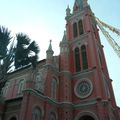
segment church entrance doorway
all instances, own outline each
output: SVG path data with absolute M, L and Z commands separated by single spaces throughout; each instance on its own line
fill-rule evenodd
M 80 117 L 80 119 L 78 120 L 96 120 L 94 118 L 88 115 L 87 115 Z
M 12 118 L 9 119 L 11 120 L 17 120 L 16 117 L 12 117 Z

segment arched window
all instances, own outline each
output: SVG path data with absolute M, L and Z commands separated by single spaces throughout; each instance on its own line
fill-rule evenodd
M 22 94 L 22 92 L 24 89 L 24 79 L 23 79 L 19 81 L 18 88 L 18 94 Z
M 52 112 L 50 115 L 50 120 L 56 120 L 56 116 L 55 113 Z
M 39 91 L 43 92 L 44 87 L 43 84 L 43 80 L 40 74 L 37 74 L 36 77 L 35 89 Z
M 4 97 L 7 95 L 9 88 L 9 84 L 11 83 L 7 82 L 4 87 L 3 89 L 2 87 L 2 93 Z
M 56 79 L 53 78 L 52 82 L 51 83 L 51 97 L 55 99 L 56 99 L 57 91 L 57 83 Z
M 76 72 L 77 72 L 81 71 L 80 60 L 80 55 L 79 48 L 75 48 L 75 60 Z
M 79 35 L 82 35 L 84 33 L 82 20 L 79 20 L 78 24 L 79 28 Z
M 74 38 L 78 36 L 77 25 L 77 23 L 74 23 L 73 26 L 73 34 Z
M 40 110 L 37 106 L 35 109 L 34 107 L 33 114 L 33 119 L 31 120 L 41 120 L 42 116 L 41 108 Z
M 84 44 L 81 48 L 82 60 L 82 62 L 83 70 L 88 69 L 88 62 L 87 57 L 86 48 Z

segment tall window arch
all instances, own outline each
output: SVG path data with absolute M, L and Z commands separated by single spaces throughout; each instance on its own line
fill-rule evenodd
M 86 50 L 86 46 L 84 44 L 81 48 L 82 61 L 83 70 L 88 69 L 88 63 Z
M 4 97 L 7 95 L 9 88 L 9 84 L 11 83 L 8 82 L 6 83 L 4 88 L 2 88 L 2 93 Z
M 82 35 L 84 32 L 83 28 L 83 24 L 82 20 L 79 20 L 78 25 L 79 31 L 79 35 Z
M 33 119 L 31 120 L 41 120 L 42 116 L 42 113 L 40 108 L 36 107 L 35 107 L 33 111 Z
M 78 47 L 76 48 L 75 49 L 75 60 L 76 72 L 77 72 L 81 71 L 80 60 L 80 52 Z
M 48 120 L 56 120 L 56 116 L 55 113 L 52 112 L 50 115 L 50 119 Z
M 74 38 L 78 36 L 77 23 L 74 23 L 73 26 L 73 34 Z
M 35 89 L 41 92 L 43 92 L 44 87 L 43 82 L 43 78 L 42 80 L 41 74 L 37 74 L 36 77 Z
M 24 79 L 23 79 L 19 81 L 18 88 L 18 94 L 21 94 L 24 89 Z
M 51 97 L 55 99 L 56 99 L 57 93 L 57 81 L 54 77 L 51 83 Z

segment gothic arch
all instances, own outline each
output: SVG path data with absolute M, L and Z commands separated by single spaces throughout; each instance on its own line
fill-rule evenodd
M 79 34 L 80 35 L 82 35 L 84 33 L 83 22 L 81 19 L 78 21 Z
M 9 89 L 9 85 L 10 83 L 8 81 L 2 89 L 2 93 L 5 98 L 7 94 Z
M 44 89 L 44 81 L 42 77 L 42 75 L 39 71 L 35 76 L 35 89 L 43 93 Z
M 37 107 L 34 107 L 32 114 L 32 120 L 41 120 L 42 118 L 42 109 L 41 111 L 40 107 L 36 106 Z
M 88 69 L 88 63 L 87 52 L 86 47 L 87 46 L 83 45 L 81 47 L 81 52 L 82 60 L 82 64 L 83 70 Z
M 76 21 L 74 24 L 73 22 L 73 38 L 76 38 L 78 36 L 78 32 L 77 23 Z
M 96 114 L 92 112 L 86 111 L 87 112 L 82 112 L 78 113 L 74 120 L 88 120 L 86 119 L 93 120 L 99 120 Z
M 19 80 L 18 89 L 18 94 L 22 94 L 23 89 L 24 91 L 25 83 L 25 79 L 24 78 Z
M 74 51 L 75 60 L 75 64 L 76 72 L 82 71 L 81 70 L 80 57 L 80 50 L 77 46 Z
M 57 87 L 58 89 L 57 85 L 58 87 L 57 79 L 54 77 L 52 77 L 51 84 L 51 97 L 54 99 L 58 98 L 57 97 Z
M 57 113 L 55 109 L 51 109 L 50 111 L 49 109 L 49 114 L 50 118 L 49 116 L 50 120 L 58 120 L 58 118 Z M 51 119 L 52 118 L 54 119 Z
M 8 119 L 9 120 L 18 120 L 18 118 L 16 114 L 11 115 Z
M 48 120 L 57 120 L 56 114 L 53 112 L 51 112 L 50 115 L 50 119 Z
M 57 82 L 57 86 L 59 84 L 59 80 L 57 76 L 53 75 L 52 77 L 54 80 L 55 78 Z
M 37 104 L 35 104 L 34 106 L 33 104 L 32 111 L 32 115 L 33 113 L 35 108 L 37 108 L 41 110 L 42 117 L 44 114 L 44 108 L 41 106 Z

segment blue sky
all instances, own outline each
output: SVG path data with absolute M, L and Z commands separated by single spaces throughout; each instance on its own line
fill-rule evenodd
M 49 41 L 51 38 L 54 52 L 54 56 L 59 54 L 59 42 L 61 41 L 65 27 L 65 11 L 68 3 L 71 9 L 73 8 L 74 0 L 0 0 L 0 25 L 3 25 L 7 27 L 11 30 L 13 35 L 16 33 L 21 32 L 28 34 L 31 39 L 34 40 L 39 44 L 40 48 L 40 59 L 42 59 L 46 57 L 46 51 L 48 47 Z M 120 0 L 87 0 L 96 16 L 102 20 L 103 21 L 109 24 L 118 28 L 120 28 L 120 17 L 119 12 L 120 4 Z M 104 44 L 104 49 L 107 63 L 110 76 L 113 81 L 113 86 L 117 103 L 120 107 L 120 81 L 119 76 L 120 72 L 120 60 L 115 53 L 103 35 L 101 33 L 101 39 L 103 46 Z M 115 36 L 116 41 L 120 44 L 120 38 L 118 41 L 118 37 Z

